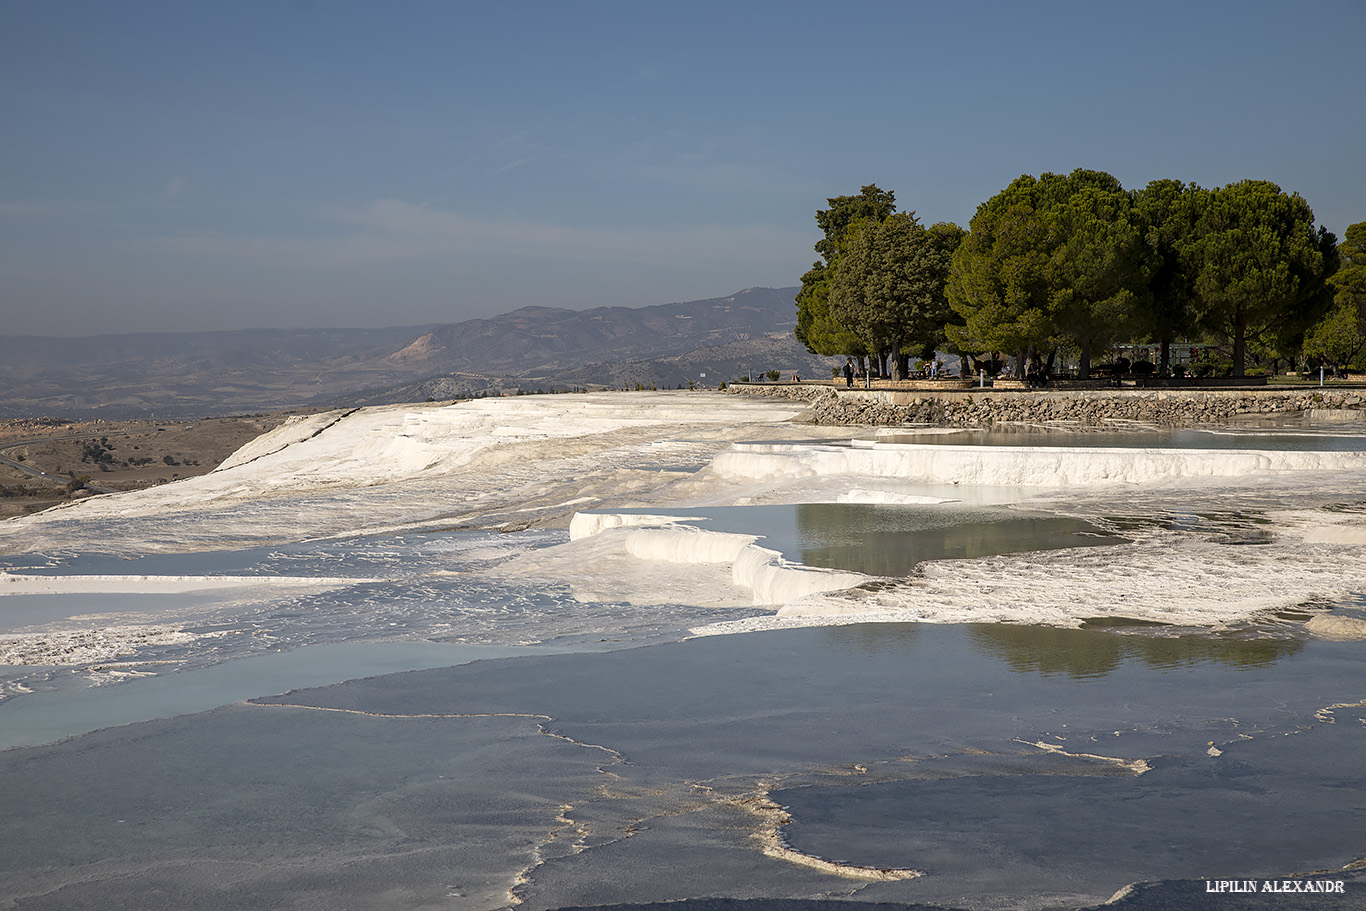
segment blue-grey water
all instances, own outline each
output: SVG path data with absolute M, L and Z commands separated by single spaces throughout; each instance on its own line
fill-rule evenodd
M 212 897 L 214 908 L 331 904 L 336 907 L 559 907 L 726 896 L 807 900 L 856 895 L 859 900 L 955 907 L 1094 907 L 1133 881 L 1167 881 L 1165 902 L 1132 908 L 1200 908 L 1205 878 L 1270 879 L 1340 870 L 1361 858 L 1360 754 L 1366 734 L 1359 690 L 1364 655 L 1354 643 L 1300 642 L 1269 650 L 1238 639 L 1129 651 L 1120 633 L 995 627 L 872 625 L 713 638 L 602 653 L 526 657 L 381 676 L 113 730 L 51 746 L 0 752 L 0 775 L 8 784 L 0 828 L 0 883 L 40 893 L 19 907 L 184 907 L 185 896 Z M 846 878 L 761 853 L 757 839 L 769 833 L 797 854 L 857 869 L 889 868 L 923 875 L 886 882 Z M 1358 873 L 1330 872 L 1359 901 L 1366 886 Z
M 44 575 L 226 575 L 260 577 L 262 588 L 174 595 L 38 594 L 0 596 L 0 634 L 35 638 L 68 628 L 174 627 L 192 636 L 88 663 L 0 666 L 0 908 L 554 908 L 671 902 L 700 911 L 741 911 L 720 899 L 780 902 L 750 909 L 829 911 L 840 901 L 964 909 L 1095 908 L 1126 887 L 1114 908 L 1366 908 L 1366 808 L 1358 794 L 1366 736 L 1363 643 L 1325 640 L 1308 631 L 1309 617 L 1366 618 L 1366 580 L 1244 623 L 1198 628 L 1108 621 L 1073 630 L 1022 624 L 870 624 L 689 639 L 690 628 L 769 610 L 578 600 L 567 586 L 493 572 L 508 558 L 567 542 L 564 530 L 499 532 L 454 529 L 128 557 L 74 550 L 0 557 L 0 569 Z M 1055 491 L 1021 509 L 958 503 L 901 506 L 834 504 L 646 509 L 717 530 L 753 534 L 794 561 L 899 578 L 930 562 L 1125 545 L 1155 532 L 1178 560 L 1194 545 L 1237 555 L 1230 572 L 1258 575 L 1272 591 L 1285 568 L 1267 556 L 1286 510 L 1348 519 L 1362 512 L 1366 491 L 1316 476 L 1303 484 L 1185 492 L 1175 503 L 1160 490 Z M 1240 904 L 1206 893 L 1206 879 L 1341 881 L 1344 892 Z M 1251 435 L 1165 432 L 1140 445 L 1270 448 Z M 1275 446 L 1361 450 L 1363 436 L 1273 435 Z M 998 435 L 1019 445 L 1111 445 L 1105 435 Z M 276 576 L 354 580 L 322 591 L 269 588 Z M 1143 581 L 1115 577 L 1105 590 L 1120 600 Z M 880 881 L 864 874 L 881 868 L 921 875 Z M 1033 597 L 1051 596 L 1043 575 Z M 1334 544 L 1314 545 L 1332 563 Z

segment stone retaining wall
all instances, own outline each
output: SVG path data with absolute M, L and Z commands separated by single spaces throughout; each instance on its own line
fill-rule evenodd
M 761 395 L 810 401 L 812 422 L 831 425 L 925 423 L 958 426 L 983 426 L 995 423 L 1060 421 L 1096 425 L 1108 420 L 1126 420 L 1163 425 L 1203 425 L 1224 423 L 1237 416 L 1334 412 L 1342 418 L 1366 420 L 1366 389 L 1306 387 L 1302 389 L 1229 389 L 1225 390 L 1119 389 L 1076 391 L 948 391 L 847 389 L 833 386 L 800 384 L 729 385 L 728 393 Z

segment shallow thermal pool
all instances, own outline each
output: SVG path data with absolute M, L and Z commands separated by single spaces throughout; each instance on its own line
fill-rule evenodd
M 888 504 L 810 503 L 798 504 L 704 507 L 666 510 L 668 517 L 713 532 L 758 536 L 760 545 L 778 551 L 784 558 L 808 566 L 894 577 L 905 576 L 926 560 L 969 559 L 1017 553 L 1125 543 L 1126 539 L 1081 519 L 1006 508 L 940 504 Z M 620 515 L 656 515 L 662 511 L 655 509 L 612 510 Z
M 1203 877 L 1328 877 L 1365 890 L 1359 790 L 1366 593 L 1366 434 L 1189 432 L 874 433 L 839 444 L 785 419 L 721 440 L 676 423 L 592 431 L 592 449 L 551 441 L 524 411 L 534 405 L 568 428 L 561 397 L 479 404 L 511 429 L 496 456 L 375 484 L 362 455 L 389 450 L 364 413 L 299 443 L 310 466 L 359 459 L 353 486 L 291 487 L 291 449 L 259 458 L 234 477 L 198 480 L 123 499 L 94 500 L 19 527 L 0 572 L 0 764 L 0 893 L 28 907 L 258 908 L 274 899 L 334 908 L 548 909 L 722 898 L 906 903 L 978 911 L 1095 908 L 1132 882 L 1161 882 L 1114 904 L 1125 911 L 1206 908 Z M 852 577 L 838 587 L 786 598 L 744 600 L 747 584 L 783 574 Z M 725 398 L 602 398 L 713 414 Z M 579 538 L 565 527 L 576 509 L 633 521 L 605 522 Z M 451 421 L 430 446 L 445 451 L 476 439 Z M 1339 902 L 1274 906 L 1357 911 L 1364 890 Z
M 1110 429 L 997 425 L 990 428 L 927 428 L 920 430 L 894 430 L 877 433 L 875 438 L 878 442 L 959 445 L 1164 449 L 1294 451 L 1366 451 L 1366 432 L 1344 427 L 1345 432 L 1250 428 L 1236 429 Z

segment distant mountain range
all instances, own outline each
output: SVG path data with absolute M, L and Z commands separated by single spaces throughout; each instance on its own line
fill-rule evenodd
M 530 306 L 497 317 L 450 324 L 372 329 L 254 330 L 191 333 L 149 333 L 73 338 L 0 336 L 0 417 L 58 416 L 76 418 L 187 418 L 323 405 L 338 406 L 449 399 L 506 392 L 652 385 L 669 389 L 692 382 L 710 385 L 760 371 L 828 375 L 828 359 L 811 356 L 794 338 L 796 288 L 751 288 L 723 298 L 633 308 L 603 307 L 580 311 Z

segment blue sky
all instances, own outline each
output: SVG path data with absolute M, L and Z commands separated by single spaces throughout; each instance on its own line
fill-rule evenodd
M 976 207 L 1019 175 L 1086 167 L 1112 172 L 1127 188 L 1168 177 L 1214 186 L 1254 177 L 1302 194 L 1332 232 L 1366 219 L 1364 0 L 1200 3 L 658 2 L 193 2 L 0 0 L 0 293 L 3 334 L 65 335 L 269 327 L 355 327 L 450 322 L 527 306 L 643 305 L 721 296 L 749 286 L 794 286 L 815 257 L 815 210 L 874 182 L 926 221 L 969 222 Z

